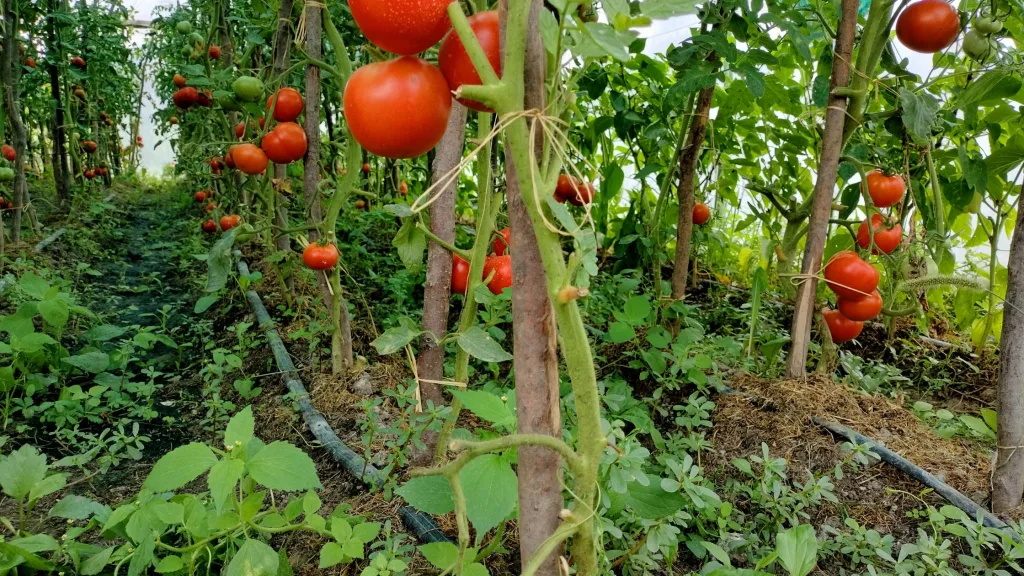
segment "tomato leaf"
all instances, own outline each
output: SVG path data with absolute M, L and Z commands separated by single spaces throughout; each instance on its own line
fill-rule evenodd
M 459 346 L 466 352 L 476 358 L 488 362 L 502 362 L 509 361 L 513 359 L 512 355 L 508 353 L 495 341 L 491 337 L 487 332 L 478 326 L 474 326 L 459 335 L 458 342 Z
M 903 122 L 909 133 L 917 140 L 921 142 L 928 142 L 931 138 L 932 127 L 936 121 L 940 103 L 933 97 L 926 93 L 914 93 L 902 87 L 899 92 L 903 108 Z

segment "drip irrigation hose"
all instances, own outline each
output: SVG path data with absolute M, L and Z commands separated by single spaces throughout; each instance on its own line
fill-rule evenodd
M 981 516 L 982 523 L 987 527 L 1002 530 L 1017 543 L 1024 543 L 1023 539 L 1005 523 L 992 513 L 952 487 L 875 440 L 837 423 L 815 417 L 811 420 L 816 424 L 857 445 L 866 445 L 883 461 L 933 490 L 951 504 L 968 514 L 972 519 L 977 520 Z M 721 386 L 719 392 L 725 394 L 735 394 L 755 399 L 764 400 L 758 396 L 737 390 L 727 386 Z
M 993 514 L 941 480 L 907 460 L 897 453 L 883 446 L 878 442 L 838 423 L 813 417 L 814 423 L 846 439 L 855 444 L 867 446 L 886 463 L 928 487 L 976 520 L 980 517 L 983 524 L 990 528 L 1006 530 L 1009 526 Z M 1010 529 L 1005 532 L 1017 542 L 1022 542 L 1020 536 Z
M 306 425 L 314 436 L 340 465 L 355 477 L 372 487 L 379 488 L 386 480 L 375 467 L 343 443 L 327 421 L 312 405 L 307 391 L 274 324 L 258 293 L 251 289 L 246 291 L 246 296 L 261 328 L 266 336 L 285 384 L 295 398 Z M 406 527 L 423 543 L 451 542 L 450 540 L 430 517 L 406 505 L 401 507 L 398 513 Z M 249 273 L 249 269 L 240 252 L 234 251 L 239 273 L 246 277 Z

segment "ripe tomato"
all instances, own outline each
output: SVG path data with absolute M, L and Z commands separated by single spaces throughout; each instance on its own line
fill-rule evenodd
M 396 159 L 414 158 L 424 154 L 436 146 L 445 132 L 452 104 L 451 95 L 444 77 L 436 67 L 418 58 L 407 56 L 390 61 L 374 63 L 362 67 L 351 76 L 346 87 L 344 97 L 344 109 L 353 137 L 367 150 L 375 155 Z M 386 4 L 380 0 L 371 0 L 378 4 Z M 433 3 L 420 0 L 424 4 Z
M 244 122 L 239 122 L 235 127 L 234 131 L 236 138 L 240 139 L 244 139 L 246 131 L 246 126 Z
M 210 59 L 214 60 L 218 60 L 221 58 L 222 54 L 221 48 L 218 46 L 211 45 L 208 50 L 208 55 Z
M 366 207 L 366 202 L 362 200 L 359 200 L 354 203 L 355 208 L 356 208 L 360 210 L 364 210 Z
M 215 221 L 211 219 L 206 221 L 202 223 L 202 230 L 207 233 L 215 233 L 217 230 L 217 225 Z
M 176 125 L 180 122 L 177 116 L 171 116 L 168 122 L 172 125 Z
M 908 6 L 900 15 L 896 24 L 897 37 L 905 46 L 914 51 L 924 53 L 935 53 L 945 49 L 955 41 L 960 29 L 960 18 L 956 9 L 943 0 L 921 0 Z
M 868 296 L 858 299 L 840 298 L 838 302 L 838 308 L 842 315 L 850 320 L 857 321 L 867 321 L 872 319 L 879 315 L 883 308 L 883 300 L 879 292 L 876 290 Z
M 87 154 L 91 154 L 96 152 L 99 146 L 93 141 L 85 140 L 82 144 L 82 148 Z
M 874 232 L 875 254 L 881 253 L 890 254 L 900 245 L 902 238 L 902 228 L 900 224 L 887 219 L 883 220 L 881 214 L 874 214 L 871 219 L 871 227 Z M 870 246 L 871 241 L 867 218 L 858 227 L 858 234 L 857 243 L 861 248 L 866 249 Z
M 505 228 L 499 232 L 499 237 L 494 240 L 493 247 L 495 255 L 500 256 L 504 255 L 506 251 L 510 246 L 511 242 L 511 235 L 510 228 Z
M 205 192 L 203 191 L 199 191 L 194 194 L 195 201 L 198 203 L 201 203 L 205 201 L 207 197 Z
M 364 163 L 362 167 L 362 172 L 365 174 L 369 174 L 371 170 L 370 164 L 368 163 Z
M 4 144 L 1 149 L 3 158 L 10 162 L 14 162 L 17 155 L 15 150 L 11 145 Z
M 261 144 L 262 148 L 272 162 L 280 164 L 286 164 L 301 159 L 305 154 L 307 147 L 307 139 L 304 129 L 294 122 L 284 122 L 279 124 L 268 134 L 264 137 Z
M 220 226 L 223 231 L 227 231 L 239 225 L 241 220 L 240 216 L 236 215 L 224 215 L 219 219 Z
M 90 168 L 84 172 L 84 177 L 89 180 L 91 180 L 96 177 L 94 176 L 96 175 L 94 169 Z
M 36 60 L 32 57 L 27 57 L 25 60 L 25 65 L 31 69 L 35 69 L 37 64 L 36 65 Z
M 881 171 L 875 170 L 868 173 L 866 177 L 869 194 L 874 204 L 877 208 L 885 208 L 893 206 L 902 200 L 906 191 L 906 186 L 902 176 L 898 175 L 887 176 Z
M 182 88 L 186 86 L 187 82 L 186 78 L 180 74 L 175 74 L 173 78 L 173 84 L 179 88 Z
M 267 167 L 269 160 L 266 154 L 259 148 L 250 142 L 235 146 L 231 155 L 235 164 L 241 171 L 251 175 L 256 175 L 264 173 Z
M 184 109 L 188 109 L 197 103 L 199 97 L 199 93 L 197 89 L 193 87 L 186 87 L 178 90 L 172 97 L 174 104 L 179 108 Z
M 339 252 L 337 247 L 332 244 L 323 244 L 311 243 L 303 250 L 303 260 L 307 267 L 314 270 L 328 270 L 333 269 L 338 262 L 339 258 Z
M 206 206 L 206 211 L 209 213 L 214 211 L 218 206 L 215 202 L 211 202 Z
M 438 63 L 451 91 L 456 92 L 462 85 L 481 85 L 482 81 L 456 32 L 452 30 L 445 37 L 438 52 Z M 500 41 L 499 18 L 497 11 L 484 11 L 469 18 L 470 25 L 494 71 L 501 77 L 502 71 Z M 475 100 L 459 99 L 460 103 L 471 109 L 482 112 L 494 112 L 490 108 Z
M 357 25 L 370 42 L 386 51 L 401 55 L 414 55 L 426 50 L 440 41 L 451 26 L 447 13 L 448 0 L 349 0 L 349 6 Z
M 204 107 L 212 107 L 212 94 L 210 90 L 205 90 L 197 93 L 197 105 Z
M 711 209 L 705 204 L 699 202 L 695 204 L 692 217 L 693 219 L 693 223 L 697 225 L 704 225 L 711 219 Z
M 231 146 L 228 150 L 225 156 L 225 165 L 229 168 L 233 168 L 231 169 L 237 168 L 232 155 L 235 146 Z
M 71 58 L 71 64 L 76 67 L 82 68 L 85 67 L 86 63 L 84 59 L 78 56 L 76 56 Z
M 466 294 L 468 289 L 468 281 L 470 269 L 470 263 L 458 255 L 453 255 L 452 266 L 451 293 Z
M 558 179 L 554 196 L 556 201 L 563 204 L 567 201 L 577 206 L 581 206 L 592 201 L 594 193 L 593 185 L 586 183 L 582 183 L 574 177 L 567 175 L 561 174 Z
M 512 263 L 510 254 L 502 256 L 491 256 L 487 257 L 484 266 L 483 278 L 486 279 L 494 270 L 494 276 L 488 284 L 489 290 L 496 295 L 500 295 L 504 289 L 512 287 Z
M 829 287 L 839 296 L 852 299 L 862 298 L 872 293 L 877 288 L 880 276 L 878 271 L 870 264 L 861 259 L 854 251 L 844 251 L 835 255 L 825 267 L 824 276 Z
M 276 106 L 274 103 L 275 95 L 272 95 L 267 99 L 266 108 L 269 112 L 273 106 L 273 115 L 274 119 L 280 122 L 292 122 L 297 119 L 302 112 L 304 107 L 303 99 L 301 93 L 294 88 L 286 87 L 277 91 L 276 96 Z
M 408 191 L 408 187 L 407 183 L 403 181 L 399 185 L 399 193 L 403 196 L 407 195 Z
M 843 343 L 857 338 L 861 333 L 864 326 L 864 322 L 850 320 L 837 310 L 827 309 L 822 312 L 829 329 L 833 343 Z

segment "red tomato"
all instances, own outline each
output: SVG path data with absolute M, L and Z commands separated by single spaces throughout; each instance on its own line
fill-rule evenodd
M 464 85 L 481 85 L 482 81 L 456 32 L 452 30 L 445 37 L 438 52 L 438 63 L 451 91 L 454 92 Z M 500 78 L 502 74 L 499 21 L 498 11 L 485 11 L 468 18 L 471 27 L 492 67 Z M 471 109 L 482 112 L 494 112 L 490 108 L 475 100 L 459 99 L 460 103 Z
M 25 65 L 31 69 L 35 69 L 37 65 L 36 60 L 32 57 L 27 57 L 25 60 Z
M 301 159 L 305 154 L 307 147 L 307 141 L 304 129 L 294 122 L 284 122 L 279 124 L 268 134 L 263 139 L 261 145 L 262 149 L 270 160 L 278 164 L 286 164 Z
M 237 168 L 233 158 L 232 153 L 235 147 L 236 146 L 231 146 L 225 156 L 225 165 L 229 168 L 233 168 L 231 169 Z
M 265 152 L 253 144 L 249 143 L 245 143 L 240 145 L 235 146 L 231 154 L 234 162 L 239 169 L 247 174 L 254 175 L 265 173 L 269 160 Z
M 494 256 L 487 257 L 484 266 L 483 278 L 486 279 L 494 270 L 494 276 L 488 284 L 488 288 L 493 294 L 498 295 L 502 294 L 503 289 L 512 287 L 512 264 L 510 255 Z
M 262 131 L 265 127 L 265 117 L 262 117 L 258 120 L 259 127 Z
M 466 294 L 468 289 L 468 281 L 470 269 L 470 263 L 458 255 L 453 255 L 452 266 L 451 293 Z
M 71 58 L 71 64 L 76 67 L 82 68 L 85 67 L 86 63 L 84 59 L 78 56 L 76 56 Z
M 96 177 L 94 176 L 96 175 L 94 170 L 93 169 L 89 169 L 84 172 L 84 177 L 89 180 L 91 180 Z
M 197 93 L 197 105 L 204 107 L 212 107 L 212 94 L 210 90 L 206 90 Z
M 435 147 L 445 132 L 452 104 L 451 95 L 444 77 L 436 67 L 421 59 L 405 56 L 391 61 L 374 63 L 362 67 L 351 76 L 346 87 L 344 97 L 344 109 L 353 137 L 367 150 L 375 155 L 396 159 L 419 157 Z M 380 0 L 371 0 L 376 3 L 385 4 Z
M 877 208 L 885 208 L 890 207 L 900 202 L 904 197 L 906 190 L 906 186 L 902 176 L 898 175 L 887 176 L 882 172 L 877 169 L 868 173 L 866 177 L 869 194 L 874 204 Z
M 337 247 L 332 244 L 323 244 L 311 243 L 303 250 L 303 260 L 307 267 L 314 270 L 328 270 L 333 269 L 338 262 L 339 258 L 339 252 Z
M 271 95 L 267 100 L 266 109 L 269 111 L 273 106 L 273 118 L 279 122 L 292 122 L 297 119 L 302 112 L 304 107 L 304 103 L 301 93 L 294 88 L 286 87 L 277 91 L 276 96 L 277 102 L 274 104 L 275 95 Z
M 246 126 L 244 122 L 239 122 L 235 127 L 234 131 L 236 138 L 240 139 L 244 139 L 246 131 Z
M 451 26 L 446 10 L 451 0 L 349 0 L 349 6 L 357 25 L 370 42 L 384 50 L 401 55 L 414 55 L 426 50 L 440 41 Z
M 207 233 L 214 233 L 217 229 L 217 225 L 215 221 L 211 219 L 206 221 L 202 223 L 202 230 Z
M 495 255 L 500 256 L 504 255 L 506 251 L 510 246 L 511 242 L 511 235 L 510 228 L 505 228 L 499 232 L 499 237 L 494 240 L 493 247 Z
M 180 74 L 175 74 L 173 78 L 173 84 L 179 88 L 182 88 L 186 86 L 187 82 L 186 78 Z
M 829 309 L 823 310 L 823 315 L 829 328 L 833 343 L 843 343 L 857 338 L 861 333 L 864 326 L 864 322 L 855 321 L 848 319 L 840 311 Z
M 863 298 L 857 299 L 840 298 L 838 302 L 838 308 L 842 315 L 850 320 L 857 321 L 867 321 L 872 319 L 879 315 L 883 308 L 883 300 L 879 292 L 876 289 L 872 294 Z
M 223 231 L 227 231 L 239 225 L 241 220 L 240 216 L 236 215 L 225 215 L 220 218 L 220 226 Z
M 207 205 L 206 210 L 208 213 L 212 212 L 216 209 L 218 205 L 216 203 L 212 202 Z
M 695 204 L 692 217 L 693 219 L 693 223 L 697 225 L 704 225 L 711 219 L 711 209 L 705 204 L 699 202 Z
M 172 99 L 177 108 L 186 109 L 190 108 L 198 102 L 199 96 L 199 92 L 193 87 L 186 87 L 180 89 L 174 93 Z
M 362 210 L 366 208 L 366 202 L 362 200 L 357 200 L 354 205 L 356 209 Z
M 208 50 L 208 54 L 209 58 L 214 60 L 218 60 L 222 57 L 222 52 L 220 47 L 211 45 Z
M 10 162 L 14 162 L 17 156 L 16 151 L 12 146 L 5 144 L 1 148 L 3 158 Z
M 900 224 L 889 219 L 884 220 L 880 214 L 874 214 L 871 219 L 871 227 L 874 232 L 875 254 L 881 253 L 889 254 L 898 248 L 902 240 L 902 228 Z M 866 249 L 870 246 L 871 239 L 867 219 L 865 219 L 858 228 L 858 234 L 857 243 L 861 248 Z
M 194 194 L 195 201 L 198 203 L 201 203 L 205 201 L 207 197 L 205 192 L 203 191 L 199 191 Z
M 554 196 L 559 203 L 564 203 L 567 201 L 577 206 L 581 206 L 592 201 L 594 193 L 593 185 L 586 183 L 582 183 L 574 177 L 567 175 L 561 174 L 558 179 Z
M 852 299 L 862 298 L 872 293 L 877 288 L 880 276 L 878 271 L 870 264 L 861 259 L 854 251 L 844 251 L 835 255 L 825 267 L 824 276 L 829 287 L 839 296 Z
M 369 174 L 371 170 L 371 167 L 369 163 L 364 163 L 362 167 L 362 172 L 365 174 Z
M 408 191 L 408 187 L 407 183 L 403 181 L 403 182 L 400 183 L 399 188 L 399 193 L 403 196 L 407 195 Z
M 896 24 L 897 37 L 908 49 L 923 53 L 935 53 L 945 49 L 955 41 L 960 31 L 960 18 L 956 9 L 943 0 L 921 0 L 908 6 L 900 15 Z

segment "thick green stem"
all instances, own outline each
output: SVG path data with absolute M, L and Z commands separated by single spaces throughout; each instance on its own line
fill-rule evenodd
M 846 122 L 844 127 L 843 142 L 847 142 L 853 133 L 862 123 L 870 85 L 874 78 L 876 69 L 882 53 L 889 39 L 889 26 L 894 4 L 894 0 L 872 0 L 867 21 L 861 35 L 853 76 L 849 87 L 836 87 L 849 93 Z
M 997 214 L 990 237 L 990 251 L 989 274 L 990 282 L 994 283 L 998 265 L 999 232 L 1002 226 L 1003 213 L 1000 209 Z M 994 324 L 996 301 L 996 294 L 992 291 L 988 291 L 988 301 L 985 325 L 982 337 L 980 341 L 980 348 L 983 349 L 986 345 Z
M 935 231 L 940 237 L 945 238 L 946 232 L 942 199 L 942 191 L 930 148 L 925 154 L 932 192 L 933 208 L 936 229 Z

